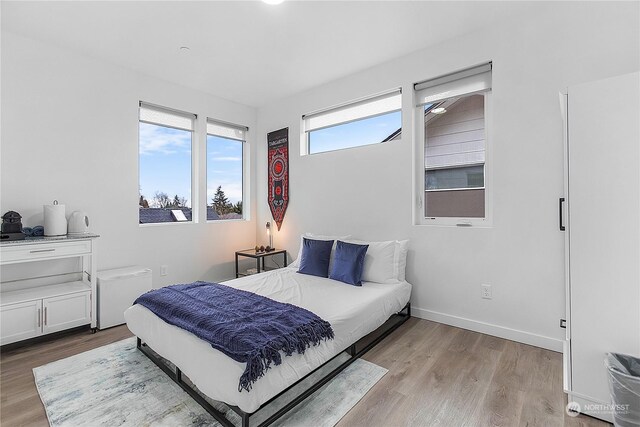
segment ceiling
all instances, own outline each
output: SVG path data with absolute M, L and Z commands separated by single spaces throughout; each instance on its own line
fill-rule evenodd
M 69 49 L 156 77 L 244 104 L 257 107 L 437 43 L 469 33 L 491 24 L 526 12 L 531 3 L 511 2 L 357 1 L 287 1 L 274 7 L 259 1 L 149 1 L 129 2 L 107 1 L 47 1 L 41 2 L 3 1 L 1 5 L 2 29 Z M 181 51 L 180 46 L 188 46 L 191 50 Z

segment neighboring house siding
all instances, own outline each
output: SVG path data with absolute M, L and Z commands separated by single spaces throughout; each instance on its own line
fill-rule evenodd
M 441 105 L 447 109 L 446 113 L 439 115 L 428 113 L 425 119 L 425 166 L 427 170 L 446 169 L 452 169 L 465 166 L 483 165 L 485 161 L 485 132 L 484 95 L 474 95 L 452 102 L 447 100 Z M 425 190 L 425 217 L 454 217 L 477 218 L 485 217 L 485 190 L 481 188 L 466 189 L 460 188 L 451 189 Z
M 474 189 L 472 190 L 458 190 L 430 192 L 427 195 L 427 203 L 425 213 L 427 217 L 453 217 L 476 218 L 481 218 L 485 216 L 485 189 Z
M 428 118 L 428 131 L 425 123 L 426 146 L 425 155 L 425 164 L 428 169 L 461 166 L 473 164 L 481 164 L 485 162 L 484 119 L 484 98 L 481 94 L 464 98 L 447 107 L 447 113 L 440 115 L 431 114 Z

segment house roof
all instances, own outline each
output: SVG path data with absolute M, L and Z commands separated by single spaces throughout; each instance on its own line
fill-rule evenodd
M 446 107 L 451 105 L 457 101 L 455 100 L 451 101 L 451 100 L 440 102 L 436 102 L 432 104 L 425 108 L 424 114 L 427 121 L 429 121 L 435 117 L 439 116 L 429 115 L 428 114 L 431 110 L 437 107 L 442 106 Z M 402 134 L 402 127 L 393 132 L 388 136 L 380 142 L 386 142 L 397 139 L 401 138 Z
M 142 224 L 157 223 L 176 222 L 176 221 L 170 210 L 179 209 L 183 212 L 188 221 L 192 221 L 192 209 L 187 207 L 177 208 L 140 208 L 139 209 L 139 223 Z M 212 207 L 207 207 L 207 220 L 216 220 L 221 219 Z

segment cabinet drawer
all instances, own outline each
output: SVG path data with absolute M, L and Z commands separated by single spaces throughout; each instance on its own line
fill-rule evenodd
M 80 240 L 82 241 L 62 242 L 55 242 L 39 244 L 28 244 L 5 247 L 1 248 L 0 262 L 3 264 L 25 262 L 42 259 L 56 258 L 77 256 L 91 253 L 91 240 Z

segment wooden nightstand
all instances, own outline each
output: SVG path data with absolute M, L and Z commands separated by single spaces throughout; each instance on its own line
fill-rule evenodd
M 283 266 L 286 267 L 287 265 L 287 257 L 286 250 L 281 250 L 275 249 L 269 252 L 256 252 L 255 249 L 246 249 L 248 250 L 235 251 L 235 268 L 236 278 L 248 275 L 244 273 L 240 273 L 238 269 L 238 265 L 239 257 L 244 257 L 257 259 L 256 260 L 257 273 L 268 270 L 265 267 L 265 257 L 276 255 L 283 254 Z

